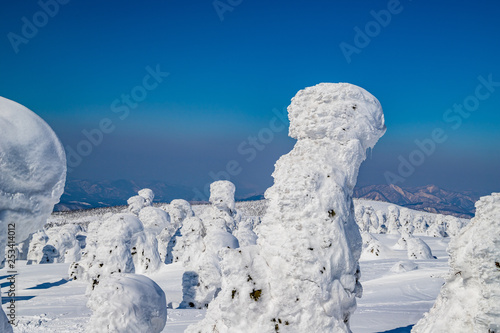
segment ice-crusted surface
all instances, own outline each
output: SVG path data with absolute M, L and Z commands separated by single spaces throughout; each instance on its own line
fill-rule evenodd
M 158 333 L 162 331 L 165 325 L 167 318 L 167 307 L 165 294 L 161 288 L 152 280 L 145 276 L 136 274 L 115 274 L 102 280 L 91 295 L 87 305 L 93 312 L 87 327 L 86 333 L 116 333 L 135 332 Z
M 450 273 L 433 307 L 425 317 L 419 321 L 412 331 L 413 333 L 454 332 L 468 332 L 472 333 L 487 332 L 500 332 L 500 193 L 494 193 L 490 196 L 482 197 L 476 204 L 476 215 L 466 227 L 450 242 L 448 250 L 450 257 Z
M 360 165 L 366 156 L 366 148 L 372 148 L 385 131 L 384 119 L 382 109 L 376 98 L 362 88 L 346 83 L 324 83 L 298 91 L 288 109 L 290 121 L 290 136 L 299 140 L 291 152 L 283 156 L 277 161 L 273 175 L 275 184 L 264 193 L 270 204 L 259 228 L 259 238 L 256 246 L 249 246 L 235 250 L 224 250 L 221 266 L 223 279 L 221 292 L 211 304 L 203 321 L 188 328 L 187 332 L 350 332 L 349 320 L 356 307 L 355 297 L 361 295 L 358 260 L 360 256 L 362 245 L 360 233 L 355 221 L 352 194 Z
M 30 234 L 39 229 L 43 226 L 63 192 L 66 178 L 66 159 L 64 150 L 56 135 L 47 123 L 34 113 L 25 107 L 13 101 L 0 97 L 0 262 L 3 263 L 7 234 L 7 226 L 15 223 L 15 236 L 17 242 L 21 242 L 28 238 Z M 5 332 L 13 331 L 5 320 L 2 309 L 0 310 L 0 327 L 4 327 Z

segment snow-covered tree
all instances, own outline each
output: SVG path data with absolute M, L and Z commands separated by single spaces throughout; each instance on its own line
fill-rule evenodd
M 86 248 L 81 260 L 70 267 L 70 277 L 74 279 L 83 280 L 91 283 L 87 292 L 89 293 L 99 284 L 100 280 L 114 273 L 135 273 L 135 268 L 132 253 L 132 248 L 136 241 L 138 235 L 143 234 L 143 226 L 140 220 L 135 215 L 128 213 L 109 215 L 102 223 L 97 221 L 90 224 L 88 238 L 90 247 Z M 98 224 L 97 227 L 92 224 Z
M 30 243 L 27 258 L 27 265 L 34 264 L 38 264 L 41 262 L 43 255 L 43 249 L 47 243 L 48 237 L 44 230 L 39 230 L 41 231 L 36 232 L 32 235 L 32 239 Z
M 407 235 L 406 243 L 407 253 L 409 259 L 433 259 L 435 258 L 432 254 L 430 247 L 420 238 L 416 238 L 410 235 Z
M 182 237 L 179 238 L 172 252 L 173 262 L 183 262 L 186 266 L 187 263 L 195 260 L 199 255 L 205 251 L 204 237 L 206 236 L 206 229 L 201 219 L 195 216 L 193 216 L 185 219 L 180 230 Z
M 252 245 L 256 245 L 258 237 L 254 230 L 256 226 L 259 222 L 259 218 L 253 217 L 242 217 L 239 222 L 236 228 L 232 233 L 237 239 L 240 247 Z
M 138 235 L 132 250 L 136 272 L 141 273 L 153 272 L 159 268 L 162 262 L 159 251 L 158 238 L 161 232 L 170 225 L 170 218 L 168 213 L 159 208 L 149 206 L 141 209 L 138 216 L 144 227 L 144 232 Z
M 158 333 L 162 332 L 166 323 L 167 315 L 167 307 L 165 294 L 161 288 L 152 280 L 145 276 L 136 274 L 123 274 L 117 273 L 102 279 L 101 281 L 90 296 L 87 305 L 93 312 L 88 324 L 86 331 L 88 333 L 103 333 L 136 332 Z
M 58 255 L 55 262 L 61 263 L 65 262 L 69 263 L 77 261 L 81 259 L 81 253 L 82 249 L 79 241 L 76 237 L 82 232 L 82 228 L 78 225 L 74 224 L 66 224 L 59 227 L 54 227 L 47 230 L 48 240 L 47 245 L 53 246 L 56 250 Z
M 495 333 L 500 332 L 500 211 L 500 193 L 494 193 L 490 196 L 482 197 L 476 204 L 476 215 L 466 227 L 455 237 L 450 242 L 448 250 L 450 257 L 450 272 L 432 309 L 412 329 L 412 333 L 429 333 L 440 332 L 445 333 L 466 332 L 477 333 L 482 332 Z
M 8 236 L 10 242 L 18 243 L 27 239 L 31 233 L 41 229 L 63 192 L 66 175 L 66 159 L 64 149 L 53 130 L 37 115 L 25 107 L 10 100 L 0 97 L 0 261 L 4 259 Z M 12 332 L 12 328 L 9 324 L 5 313 L 0 308 L 0 329 L 4 332 Z M 15 237 L 7 232 L 11 229 L 15 229 Z
M 238 240 L 230 233 L 234 229 L 237 223 L 235 219 L 241 217 L 236 213 L 234 199 L 235 187 L 230 181 L 216 181 L 209 186 L 211 190 L 210 201 L 212 205 L 203 221 L 207 235 L 203 238 L 204 246 L 204 251 L 197 256 L 189 256 L 190 260 L 184 262 L 185 271 L 183 278 L 183 300 L 180 306 L 183 307 L 206 308 L 211 301 L 216 297 L 221 287 L 221 273 L 219 263 L 220 262 L 219 251 L 224 248 L 235 248 L 239 247 Z
M 259 228 L 259 237 L 256 246 L 249 246 L 235 250 L 223 250 L 221 269 L 223 273 L 222 290 L 209 307 L 205 319 L 199 323 L 188 328 L 187 332 L 350 332 L 349 321 L 356 306 L 355 297 L 361 294 L 358 259 L 361 253 L 361 237 L 355 220 L 352 196 L 360 165 L 365 158 L 367 148 L 373 147 L 385 131 L 382 109 L 377 99 L 360 87 L 345 83 L 336 84 L 324 83 L 299 91 L 288 108 L 290 123 L 290 136 L 298 140 L 293 150 L 279 159 L 275 166 L 273 186 L 264 193 L 270 204 Z
M 132 213 L 137 215 L 142 208 L 146 207 L 151 206 L 154 198 L 154 192 L 150 189 L 145 189 L 139 190 L 138 195 L 132 197 L 127 200 L 128 208 L 128 210 Z
M 390 234 L 400 234 L 399 230 L 401 226 L 399 221 L 399 217 L 400 213 L 398 208 L 396 206 L 392 205 L 388 207 L 387 224 L 387 233 Z
M 161 249 L 160 253 L 165 253 L 162 257 L 163 261 L 168 264 L 178 260 L 174 260 L 173 250 L 177 243 L 181 235 L 180 229 L 184 220 L 195 215 L 192 209 L 190 204 L 186 201 L 181 199 L 176 199 L 171 202 L 168 208 L 169 213 L 171 216 L 171 225 L 167 228 L 165 228 L 159 236 L 159 245 Z
M 363 243 L 362 247 L 361 260 L 368 260 L 381 259 L 387 257 L 387 250 L 385 246 L 381 244 L 379 240 L 366 231 L 361 233 Z

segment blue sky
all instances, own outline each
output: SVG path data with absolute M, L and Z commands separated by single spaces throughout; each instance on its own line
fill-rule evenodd
M 499 3 L 495 1 L 359 1 L 250 1 L 246 0 L 198 1 L 70 1 L 55 8 L 53 0 L 41 1 L 52 15 L 39 14 L 43 9 L 38 1 L 3 1 L 0 16 L 0 95 L 25 105 L 43 117 L 54 129 L 67 149 L 77 151 L 82 141 L 88 140 L 82 132 L 97 129 L 104 118 L 108 131 L 91 146 L 91 152 L 73 164 L 69 179 L 156 179 L 201 189 L 212 180 L 210 172 L 217 174 L 226 169 L 229 161 L 236 161 L 231 179 L 237 186 L 239 195 L 262 192 L 271 185 L 274 162 L 293 147 L 294 141 L 287 137 L 287 129 L 269 131 L 277 110 L 281 113 L 298 90 L 322 82 L 349 82 L 364 87 L 382 102 L 388 129 L 361 169 L 358 184 L 385 184 L 388 178 L 400 186 L 417 186 L 431 184 L 454 190 L 472 190 L 484 194 L 500 190 L 500 129 L 500 86 L 476 88 L 485 81 L 500 82 Z M 422 156 L 415 141 L 427 142 L 436 128 L 441 128 L 447 140 L 436 145 L 433 153 Z M 398 172 L 402 159 L 409 160 L 411 153 L 417 164 L 409 175 Z M 475 111 L 465 116 L 447 110 L 465 102 Z M 139 100 L 130 102 L 125 118 L 122 96 L 134 94 Z M 158 69 L 165 74 L 156 82 L 152 76 L 145 81 L 150 90 L 144 88 L 145 77 Z M 358 48 L 347 59 L 339 45 Z M 37 29 L 36 33 L 23 26 L 27 22 Z M 478 88 L 483 97 L 474 97 Z M 360 30 L 366 37 L 355 37 Z

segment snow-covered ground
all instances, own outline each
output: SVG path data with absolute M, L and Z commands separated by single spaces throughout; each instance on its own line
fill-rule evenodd
M 407 262 L 407 251 L 391 249 L 400 238 L 396 235 L 384 235 L 376 234 L 375 237 L 386 247 L 389 258 L 360 262 L 362 274 L 361 280 L 364 290 L 362 298 L 358 300 L 358 308 L 352 319 L 352 330 L 359 333 L 380 332 L 410 332 L 410 326 L 416 323 L 432 306 L 438 294 L 448 270 L 448 256 L 445 250 L 450 239 L 420 236 L 431 248 L 436 259 L 412 261 L 419 267 L 414 270 L 400 273 L 392 272 L 391 268 L 402 261 Z M 68 273 L 69 263 L 31 265 L 26 265 L 26 261 L 17 261 L 16 286 L 16 319 L 20 321 L 14 332 L 82 332 L 91 315 L 91 310 L 86 307 L 85 291 L 87 284 L 81 281 L 68 281 Z M 149 276 L 162 288 L 166 295 L 169 306 L 167 323 L 163 332 L 184 332 L 188 325 L 200 321 L 204 316 L 206 310 L 186 309 L 176 309 L 182 299 L 182 277 L 184 270 L 181 262 L 162 266 L 160 270 Z M 7 303 L 7 268 L 0 271 L 3 301 Z M 2 305 L 7 313 L 7 304 Z

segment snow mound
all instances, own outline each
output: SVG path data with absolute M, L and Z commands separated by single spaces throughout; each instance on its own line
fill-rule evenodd
M 362 251 L 360 259 L 363 260 L 373 260 L 387 258 L 388 254 L 388 249 L 382 244 L 372 235 L 367 232 L 362 232 L 362 239 L 363 243 L 362 247 Z
M 390 271 L 394 273 L 402 273 L 418 269 L 418 265 L 411 261 L 399 261 L 391 267 Z
M 419 238 L 410 237 L 406 239 L 407 247 L 408 258 L 411 259 L 431 259 L 435 258 L 432 254 L 432 252 L 429 246 L 423 240 Z
M 211 332 L 350 332 L 349 320 L 356 307 L 356 296 L 361 296 L 360 274 L 358 261 L 362 250 L 362 241 L 354 216 L 352 196 L 360 165 L 365 158 L 367 148 L 372 148 L 385 131 L 384 118 L 381 106 L 375 97 L 362 88 L 346 83 L 324 83 L 299 91 L 288 108 L 290 123 L 289 135 L 298 140 L 291 152 L 283 156 L 277 161 L 273 175 L 274 185 L 266 191 L 265 196 L 269 201 L 268 209 L 259 226 L 257 245 L 244 247 L 234 250 L 227 249 L 221 251 L 222 288 L 215 300 L 210 303 L 205 319 L 199 323 L 188 328 L 186 332 L 206 333 Z
M 447 279 L 433 307 L 427 315 L 414 326 L 412 333 L 451 332 L 500 332 L 500 200 L 500 193 L 494 193 L 490 196 L 482 197 L 476 204 L 476 215 L 471 221 L 450 243 L 449 248 L 451 273 Z
M 105 279 L 96 287 L 89 300 L 87 305 L 93 312 L 88 325 L 86 332 L 91 333 L 145 332 L 150 333 L 158 333 L 162 331 L 166 323 L 167 317 L 167 309 L 166 298 L 164 292 L 154 281 L 143 275 L 129 274 L 114 274 Z

